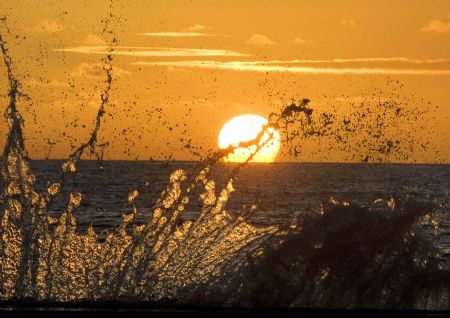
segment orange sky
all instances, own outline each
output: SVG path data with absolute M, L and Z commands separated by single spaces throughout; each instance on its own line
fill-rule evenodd
M 434 113 L 427 118 L 417 119 L 422 128 L 417 134 L 430 139 L 429 149 L 415 151 L 411 162 L 450 162 L 450 1 L 209 1 L 114 1 L 112 11 L 116 18 L 111 25 L 118 42 L 114 57 L 114 83 L 110 105 L 99 138 L 110 143 L 105 152 L 105 157 L 111 159 L 197 159 L 191 150 L 195 149 L 202 155 L 217 147 L 217 136 L 224 123 L 236 115 L 250 113 L 266 116 L 295 99 L 310 98 L 312 108 L 325 111 L 332 105 L 347 112 L 353 102 L 369 101 L 382 98 L 378 92 L 414 107 L 431 106 Z M 0 4 L 0 16 L 5 16 L 11 33 L 7 34 L 5 22 L 0 23 L 0 32 L 8 43 L 15 65 L 15 72 L 32 101 L 19 104 L 25 120 L 27 145 L 32 158 L 61 158 L 67 156 L 71 145 L 76 146 L 86 138 L 93 125 L 104 75 L 99 64 L 106 51 L 108 36 L 102 35 L 102 20 L 108 13 L 109 1 L 21 1 L 3 0 Z M 295 159 L 283 154 L 277 160 L 332 161 L 348 161 L 345 153 L 325 149 L 319 140 L 305 143 L 303 155 Z M 7 85 L 3 65 L 0 71 L 0 96 L 2 104 L 6 108 Z M 0 129 L 3 137 L 8 129 L 3 119 Z M 58 143 L 49 150 L 47 140 Z M 188 141 L 193 148 L 184 147 Z

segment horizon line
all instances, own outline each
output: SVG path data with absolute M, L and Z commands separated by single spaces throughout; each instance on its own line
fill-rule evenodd
M 249 162 L 245 164 L 314 164 L 355 164 L 374 165 L 372 164 L 381 165 L 385 164 L 396 165 L 450 165 L 450 161 L 437 163 L 438 162 L 373 162 L 351 161 L 276 161 L 272 162 Z M 171 163 L 196 163 L 204 161 L 206 159 L 200 160 L 187 160 L 183 159 L 177 160 L 149 159 L 104 159 L 100 160 L 96 159 L 80 159 L 80 161 L 98 162 L 113 161 L 140 162 Z M 67 158 L 38 159 L 31 159 L 30 157 L 30 161 L 67 161 Z M 221 163 L 234 165 L 239 164 L 243 164 L 243 162 L 232 162 L 218 161 L 218 163 Z

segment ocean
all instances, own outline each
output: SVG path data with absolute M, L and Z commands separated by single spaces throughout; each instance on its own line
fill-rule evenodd
M 357 204 L 367 204 L 375 200 L 409 196 L 421 201 L 449 202 L 450 196 L 450 165 L 406 164 L 307 163 L 248 163 L 234 180 L 235 191 L 227 206 L 228 211 L 239 212 L 243 206 L 256 205 L 255 220 L 267 224 L 283 224 L 299 213 L 319 213 L 321 204 L 333 198 L 339 201 L 347 201 Z M 80 192 L 84 196 L 76 213 L 80 228 L 85 228 L 90 224 L 101 230 L 111 229 L 121 224 L 121 214 L 129 212 L 128 194 L 139 187 L 140 197 L 136 202 L 140 220 L 148 220 L 154 205 L 160 197 L 162 191 L 169 183 L 170 173 L 178 169 L 183 169 L 188 172 L 196 167 L 197 162 L 130 161 L 79 161 L 79 170 L 68 178 L 65 191 L 66 195 L 59 198 L 51 205 L 51 211 L 56 214 L 61 213 L 67 203 L 67 194 L 71 192 Z M 61 160 L 31 161 L 31 166 L 37 177 L 37 189 L 42 191 L 48 184 L 57 181 L 60 175 Z M 235 163 L 218 163 L 211 172 L 211 177 L 219 185 L 223 186 L 232 169 L 239 165 Z M 201 209 L 201 201 L 192 202 L 184 213 L 184 218 L 195 218 Z

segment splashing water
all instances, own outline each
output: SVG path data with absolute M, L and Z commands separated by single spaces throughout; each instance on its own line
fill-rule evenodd
M 137 208 L 134 202 L 140 195 L 139 190 L 130 191 L 128 199 L 132 211 L 122 214 L 122 223 L 102 240 L 91 225 L 85 233 L 78 233 L 75 212 L 83 200 L 82 193 L 70 193 L 65 209 L 57 218 L 49 216 L 49 207 L 65 186 L 66 176 L 76 171 L 78 162 L 85 151 L 95 152 L 105 146 L 96 144 L 112 83 L 112 54 L 105 58 L 106 87 L 102 92 L 94 130 L 86 143 L 77 148 L 61 168 L 61 178 L 41 192 L 36 191 L 35 178 L 24 146 L 23 121 L 17 108 L 17 101 L 24 96 L 20 83 L 14 76 L 13 65 L 4 40 L 0 35 L 0 46 L 9 81 L 9 103 L 6 114 L 10 130 L 2 158 L 0 246 L 0 300 L 23 299 L 64 302 L 117 300 L 142 302 L 169 301 L 173 303 L 248 306 L 359 307 L 448 309 L 450 302 L 448 288 L 449 272 L 439 261 L 438 252 L 421 230 L 422 223 L 431 224 L 437 235 L 439 231 L 434 205 L 420 205 L 401 199 L 379 200 L 367 206 L 354 206 L 348 202 L 330 201 L 320 215 L 306 215 L 294 221 L 288 226 L 256 226 L 248 222 L 255 209 L 242 210 L 237 216 L 228 212 L 226 206 L 234 190 L 232 181 L 246 163 L 239 164 L 232 170 L 224 187 L 219 189 L 210 175 L 212 167 L 236 148 L 257 145 L 253 155 L 263 146 L 262 137 L 275 129 L 285 132 L 283 142 L 291 144 L 299 137 L 333 136 L 339 142 L 343 135 L 358 131 L 359 127 L 355 118 L 345 118 L 345 128 L 332 128 L 337 116 L 324 113 L 316 115 L 306 99 L 286 107 L 278 114 L 272 113 L 256 139 L 217 151 L 191 171 L 177 170 L 171 174 L 169 184 L 162 192 L 146 224 L 135 223 Z M 202 188 L 201 196 L 202 208 L 196 220 L 182 220 L 183 213 L 192 200 L 194 189 Z M 382 143 L 371 148 L 371 154 L 392 154 L 392 148 L 400 147 L 400 142 L 384 139 L 381 133 L 374 138 Z M 383 109 L 398 114 L 398 105 L 386 103 Z
M 184 170 L 174 171 L 170 178 L 170 185 L 163 191 L 150 220 L 146 225 L 133 225 L 136 208 L 129 214 L 124 214 L 122 224 L 101 243 L 92 227 L 84 234 L 77 234 L 74 212 L 83 199 L 81 193 L 71 193 L 66 208 L 58 218 L 51 218 L 48 213 L 48 207 L 52 200 L 60 194 L 66 174 L 76 172 L 76 165 L 86 148 L 94 151 L 105 106 L 108 102 L 112 79 L 111 55 L 106 60 L 107 87 L 102 94 L 95 127 L 88 142 L 80 146 L 61 167 L 61 181 L 53 184 L 43 193 L 37 193 L 34 188 L 35 178 L 29 166 L 29 160 L 24 147 L 21 118 L 16 106 L 17 98 L 21 95 L 20 84 L 13 75 L 12 63 L 4 42 L 0 37 L 0 45 L 7 68 L 10 87 L 10 102 L 7 113 L 10 126 L 9 135 L 3 156 L 3 183 L 1 225 L 0 295 L 2 299 L 29 298 L 37 300 L 52 300 L 63 301 L 109 299 L 161 300 L 165 298 L 190 299 L 197 296 L 199 290 L 207 290 L 213 286 L 226 286 L 226 276 L 237 270 L 248 256 L 261 254 L 263 242 L 277 232 L 277 227 L 257 228 L 246 223 L 247 216 L 232 217 L 225 209 L 226 202 L 233 191 L 232 176 L 217 197 L 214 181 L 208 179 L 209 168 L 225 153 L 233 152 L 232 148 L 221 151 L 200 165 L 197 172 L 189 177 Z M 199 186 L 204 186 L 202 210 L 197 220 L 180 222 L 185 206 L 189 203 L 191 190 Z M 129 203 L 133 204 L 139 193 L 135 191 L 129 194 Z M 131 235 L 126 232 L 127 226 L 132 228 Z

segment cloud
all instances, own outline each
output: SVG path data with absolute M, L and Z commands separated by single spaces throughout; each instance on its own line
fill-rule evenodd
M 96 45 L 105 45 L 106 43 L 107 42 L 98 36 L 94 34 L 90 34 L 85 38 L 84 43 Z
M 295 38 L 294 41 L 294 43 L 303 45 L 306 44 L 312 43 L 312 41 L 310 40 L 305 40 L 301 38 Z
M 450 21 L 446 22 L 444 22 L 440 20 L 434 19 L 436 20 L 432 20 L 421 29 L 421 31 L 425 32 L 444 33 L 450 33 Z
M 141 35 L 153 37 L 199 37 L 214 36 L 218 36 L 216 35 L 207 33 L 193 32 L 147 32 L 145 33 L 139 33 L 139 35 Z
M 445 69 L 441 70 L 435 69 L 410 69 L 388 68 L 370 68 L 366 67 L 362 68 L 347 68 L 325 67 L 312 67 L 281 65 L 271 65 L 264 62 L 259 62 L 255 61 L 250 64 L 247 62 L 235 61 L 231 62 L 209 61 L 162 61 L 160 62 L 137 62 L 132 64 L 137 65 L 160 66 L 182 67 L 189 68 L 219 69 L 237 71 L 270 72 L 297 73 L 310 74 L 328 74 L 343 75 L 348 74 L 371 75 L 450 75 L 450 69 Z
M 346 27 L 349 27 L 354 28 L 356 25 L 354 21 L 349 19 L 344 19 L 340 21 L 340 24 Z
M 93 78 L 97 78 L 105 75 L 105 69 L 101 63 L 90 64 L 83 62 L 77 66 L 70 74 L 75 77 Z M 113 77 L 131 76 L 131 72 L 117 67 L 113 67 L 112 71 Z
M 51 20 L 47 19 L 44 19 L 39 21 L 39 23 L 32 27 L 26 27 L 23 29 L 27 32 L 32 33 L 53 33 L 60 32 L 66 29 L 64 25 L 56 21 Z
M 376 57 L 369 57 L 367 58 L 349 58 L 345 59 L 339 58 L 330 59 L 314 60 L 291 60 L 281 61 L 279 60 L 265 61 L 266 64 L 333 64 L 356 63 L 399 63 L 422 64 L 450 63 L 450 58 L 426 59 L 419 59 L 404 57 L 384 57 L 380 58 Z M 241 63 L 254 64 L 260 64 L 260 61 L 250 61 L 246 62 Z
M 204 25 L 198 24 L 193 25 L 193 26 L 186 28 L 181 31 L 169 32 L 151 32 L 139 33 L 139 35 L 142 35 L 154 37 L 203 37 L 224 36 L 222 35 L 218 35 L 209 33 L 199 32 L 200 31 L 208 30 L 212 28 L 209 27 Z
M 46 80 L 33 78 L 29 78 L 31 79 L 25 81 L 26 84 L 30 86 L 49 87 L 66 87 L 70 85 L 68 83 L 64 83 L 54 79 L 50 80 Z
M 187 73 L 191 71 L 187 69 L 183 69 L 172 66 L 167 66 L 166 71 L 170 73 Z
M 267 46 L 276 44 L 277 43 L 273 41 L 267 37 L 263 35 L 259 34 L 254 34 L 245 42 L 246 44 L 262 46 L 264 45 Z
M 59 49 L 55 49 L 54 51 L 79 53 L 86 54 L 97 54 L 120 55 L 127 56 L 150 57 L 176 57 L 199 56 L 248 56 L 248 55 L 226 50 L 204 49 L 182 48 L 147 47 L 126 47 L 128 46 L 114 48 L 114 51 L 110 51 L 109 47 L 105 46 L 82 46 L 78 47 L 75 47 Z
M 199 24 L 195 24 L 195 25 L 184 29 L 183 31 L 192 31 L 190 32 L 205 30 L 211 29 L 211 28 L 204 25 Z

